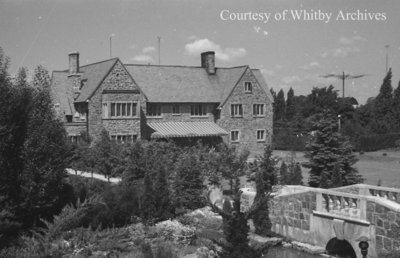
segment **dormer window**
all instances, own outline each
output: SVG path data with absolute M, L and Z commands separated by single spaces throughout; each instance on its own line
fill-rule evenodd
M 252 93 L 252 83 L 250 82 L 245 82 L 244 84 L 245 92 L 248 93 Z

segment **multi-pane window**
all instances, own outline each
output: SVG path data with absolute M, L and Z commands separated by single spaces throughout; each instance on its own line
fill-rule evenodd
M 159 104 L 149 103 L 147 106 L 147 116 L 153 116 L 153 117 L 157 116 L 161 116 L 161 104 Z
M 250 93 L 252 92 L 252 83 L 250 82 L 246 82 L 244 83 L 245 91 L 245 92 Z
M 264 116 L 264 104 L 253 104 L 253 116 Z
M 172 113 L 173 115 L 177 115 L 180 114 L 180 105 L 178 104 L 173 104 L 172 107 Z
M 123 134 L 122 135 L 118 134 L 119 135 L 112 135 L 110 136 L 111 140 L 112 140 L 119 143 L 131 143 L 135 140 L 137 139 L 137 135 Z
M 258 130 L 256 131 L 257 141 L 265 141 L 265 130 L 261 129 L 263 130 Z
M 206 106 L 202 104 L 192 104 L 191 107 L 191 116 L 205 116 L 207 115 Z
M 103 108 L 103 118 L 129 118 L 136 117 L 137 115 L 136 108 L 137 110 L 137 103 L 129 102 L 106 102 L 108 103 L 103 103 L 102 110 Z
M 242 104 L 231 104 L 231 116 L 234 117 L 242 117 L 243 115 L 243 111 Z
M 234 142 L 238 142 L 239 140 L 239 131 L 237 130 L 233 130 L 233 132 L 232 130 L 230 134 L 231 138 L 231 141 Z

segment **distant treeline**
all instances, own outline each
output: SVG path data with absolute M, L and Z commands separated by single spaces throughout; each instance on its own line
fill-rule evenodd
M 400 82 L 395 90 L 392 86 L 392 71 L 390 69 L 384 79 L 377 96 L 369 98 L 365 105 L 358 105 L 357 100 L 353 97 L 348 97 L 342 98 L 338 96 L 338 91 L 332 86 L 320 88 L 314 87 L 309 95 L 305 96 L 302 95 L 296 96 L 292 88 L 288 91 L 285 100 L 285 92 L 281 89 L 277 94 L 272 88 L 271 90 L 274 100 L 274 112 L 273 141 L 275 149 L 286 150 L 292 150 L 303 151 L 312 131 L 312 125 L 318 114 L 328 111 L 337 117 L 340 124 L 340 130 L 341 134 L 348 137 L 352 144 L 354 149 L 360 151 L 373 151 L 381 149 L 399 147 L 400 145 Z

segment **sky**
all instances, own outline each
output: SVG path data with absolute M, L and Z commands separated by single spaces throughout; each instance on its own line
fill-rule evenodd
M 324 78 L 327 74 L 365 75 L 359 79 L 346 80 L 345 96 L 355 97 L 361 105 L 369 98 L 377 95 L 386 71 L 386 54 L 393 73 L 392 87 L 397 87 L 400 77 L 400 1 L 396 0 L 239 0 L 218 0 L 22 0 L 0 0 L 0 46 L 11 60 L 10 73 L 15 74 L 21 66 L 32 71 L 39 64 L 44 66 L 50 71 L 68 69 L 68 53 L 75 51 L 80 52 L 80 64 L 84 65 L 116 57 L 125 63 L 158 64 L 160 59 L 162 65 L 179 65 L 200 66 L 200 52 L 216 51 L 216 67 L 228 67 L 246 65 L 261 70 L 269 86 L 276 91 L 283 89 L 286 94 L 291 86 L 296 95 L 308 95 L 314 87 L 325 87 L 332 84 L 342 96 L 342 81 L 334 77 Z M 158 41 L 160 37 L 160 52 Z

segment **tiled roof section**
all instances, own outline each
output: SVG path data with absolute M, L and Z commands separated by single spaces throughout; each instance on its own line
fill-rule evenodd
M 104 61 L 84 66 L 82 66 L 79 68 L 82 75 L 81 80 L 87 80 L 83 88 L 82 86 L 81 92 L 77 99 L 74 101 L 79 102 L 83 102 L 90 98 L 99 85 L 104 79 L 111 69 L 115 64 L 118 60 L 118 58 L 115 58 Z
M 158 122 L 153 123 L 147 123 L 154 131 L 151 136 L 151 138 L 165 138 L 188 137 L 196 137 L 217 136 L 221 136 L 229 134 L 223 129 L 216 124 L 212 122 Z
M 66 114 L 64 115 L 71 115 L 75 113 L 74 107 L 73 104 L 73 91 L 72 87 L 68 87 L 68 78 L 69 72 L 61 71 L 54 71 L 52 74 L 52 86 L 51 84 L 52 91 L 52 95 L 54 103 L 59 103 L 60 105 L 60 110 Z
M 265 91 L 271 102 L 271 104 L 274 100 L 269 88 L 266 82 L 264 77 L 259 69 L 251 69 L 251 70 L 259 83 L 261 86 Z
M 225 95 L 225 92 L 229 91 L 236 83 L 245 71 L 245 67 L 225 68 L 216 68 L 216 73 L 213 75 L 208 75 L 205 69 L 200 67 L 176 66 L 135 65 L 125 65 L 129 73 L 131 74 L 135 81 L 147 97 L 150 102 L 157 102 L 161 103 L 166 102 L 210 102 L 219 103 Z

